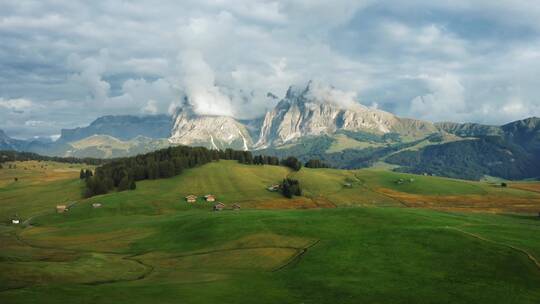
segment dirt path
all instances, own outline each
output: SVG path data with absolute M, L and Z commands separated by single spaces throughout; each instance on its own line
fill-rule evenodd
M 286 262 L 283 265 L 279 266 L 273 270 L 272 271 L 272 272 L 276 272 L 281 270 L 293 264 L 295 264 L 299 263 L 302 258 L 307 252 L 310 249 L 316 245 L 321 241 L 319 239 L 308 246 L 300 250 L 297 254 L 292 257 Z
M 477 234 L 465 231 L 457 227 L 446 227 L 444 228 L 455 230 L 459 232 L 464 234 L 482 241 L 494 244 L 501 246 L 507 247 L 518 252 L 526 255 L 530 261 L 534 263 L 538 270 L 540 270 L 540 263 L 536 257 L 529 252 L 521 248 L 512 245 L 499 242 L 491 240 Z

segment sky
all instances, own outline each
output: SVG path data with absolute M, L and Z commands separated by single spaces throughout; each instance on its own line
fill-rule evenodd
M 282 99 L 289 85 L 304 85 L 312 79 L 337 92 L 327 95 L 351 98 L 356 102 L 407 117 L 433 121 L 449 121 L 500 124 L 540 114 L 540 2 L 524 0 L 457 0 L 449 1 L 415 0 L 298 1 L 224 0 L 144 1 L 2 0 L 0 4 L 0 128 L 12 137 L 21 138 L 58 135 L 61 129 L 86 125 L 101 115 L 136 114 L 170 114 L 186 96 L 200 114 L 227 115 L 245 119 L 261 116 L 278 101 L 266 96 L 269 91 Z

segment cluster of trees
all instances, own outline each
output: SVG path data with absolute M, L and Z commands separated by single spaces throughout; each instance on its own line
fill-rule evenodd
M 255 156 L 249 151 L 239 151 L 231 149 L 221 150 L 211 150 L 201 147 L 197 147 L 177 146 L 148 153 L 147 154 L 113 160 L 97 168 L 92 176 L 86 177 L 86 171 L 81 171 L 81 178 L 86 180 L 86 190 L 85 195 L 88 197 L 106 193 L 112 190 L 122 191 L 136 188 L 136 181 L 149 179 L 168 178 L 179 174 L 185 169 L 196 167 L 213 161 L 217 161 L 221 159 L 228 160 L 234 160 L 244 164 L 258 164 L 279 165 L 282 163 L 277 157 L 272 157 L 260 155 Z M 288 166 L 293 163 L 302 165 L 296 158 L 289 158 L 282 162 Z
M 184 169 L 191 168 L 210 162 L 214 160 L 219 160 L 221 152 L 224 157 L 235 157 L 245 162 L 245 156 L 229 151 L 221 151 L 209 150 L 205 148 L 197 147 L 176 146 L 137 156 L 117 159 L 96 168 L 94 176 L 86 179 L 87 185 L 85 195 L 88 197 L 106 193 L 112 190 L 122 191 L 136 188 L 136 181 L 171 177 L 181 173 Z
M 295 157 L 291 157 L 293 156 L 285 158 L 281 161 L 281 165 L 288 167 L 295 171 L 299 171 L 301 168 L 302 167 L 302 163 Z
M 92 177 L 93 175 L 92 171 L 88 169 L 85 170 L 81 169 L 80 174 L 80 179 L 86 179 Z
M 62 157 L 57 157 L 45 156 L 34 153 L 28 152 L 22 152 L 7 150 L 9 151 L 0 151 L 0 164 L 3 163 L 17 161 L 27 161 L 31 160 L 42 161 L 52 161 L 64 163 L 71 163 L 96 165 L 100 165 L 109 162 L 110 160 L 103 159 L 89 158 Z
M 280 187 L 281 192 L 284 196 L 288 198 L 292 198 L 294 196 L 300 196 L 303 194 L 302 193 L 299 181 L 295 179 L 287 178 L 281 182 Z
M 322 161 L 318 159 L 311 159 L 307 161 L 304 166 L 308 168 L 328 168 L 331 167 Z
M 253 157 L 255 158 L 254 159 L 253 164 L 260 165 L 280 165 L 280 161 L 278 157 L 273 156 L 257 155 Z

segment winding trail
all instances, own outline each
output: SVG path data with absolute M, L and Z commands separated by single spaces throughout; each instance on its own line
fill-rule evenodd
M 444 228 L 454 230 L 469 236 L 476 239 L 486 242 L 509 248 L 527 256 L 530 261 L 535 265 L 538 270 L 540 270 L 540 263 L 536 257 L 529 252 L 521 248 L 508 244 L 491 240 L 477 234 L 472 233 L 461 229 L 457 227 L 446 227 Z
M 297 254 L 290 258 L 287 262 L 280 266 L 272 270 L 272 272 L 276 272 L 281 270 L 293 264 L 297 264 L 307 252 L 310 249 L 316 245 L 320 242 L 320 238 L 308 246 L 300 250 Z

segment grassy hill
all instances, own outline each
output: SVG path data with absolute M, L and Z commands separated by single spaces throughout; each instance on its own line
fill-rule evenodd
M 61 302 L 102 303 L 124 302 L 137 303 L 215 303 L 277 303 L 537 303 L 540 298 L 540 222 L 535 215 L 453 212 L 443 211 L 448 209 L 486 211 L 495 210 L 529 212 L 540 207 L 537 183 L 520 183 L 504 189 L 491 184 L 373 170 L 303 169 L 295 173 L 284 167 L 244 165 L 231 161 L 219 161 L 189 170 L 174 178 L 138 182 L 136 190 L 81 199 L 77 168 L 55 163 L 35 171 L 20 169 L 28 163 L 17 163 L 17 169 L 0 169 L 0 220 L 5 223 L 15 209 L 24 218 L 33 217 L 28 226 L 0 225 L 0 303 L 57 303 Z M 288 176 L 300 180 L 305 196 L 289 200 L 264 188 Z M 200 201 L 190 205 L 182 198 L 189 194 L 202 195 L 213 193 L 229 207 L 233 203 L 241 204 L 241 210 L 212 212 L 212 203 Z M 77 201 L 66 214 L 54 214 L 54 205 L 66 199 Z M 492 203 L 490 197 L 521 202 L 502 206 Z M 17 184 L 10 178 L 27 173 Z M 102 208 L 92 208 L 93 202 L 101 202 Z M 420 208 L 406 208 L 415 202 Z M 55 176 L 50 181 L 43 176 Z

